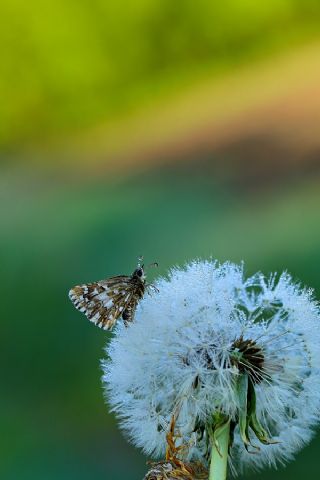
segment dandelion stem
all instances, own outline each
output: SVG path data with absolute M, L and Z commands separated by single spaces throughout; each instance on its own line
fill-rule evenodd
M 217 433 L 216 438 L 216 443 L 212 443 L 211 462 L 210 467 L 209 480 L 225 480 L 227 473 L 227 464 L 229 443 L 230 431 L 230 422 L 228 421 L 221 427 Z

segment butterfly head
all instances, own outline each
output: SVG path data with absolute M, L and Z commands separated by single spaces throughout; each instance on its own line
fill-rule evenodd
M 144 268 L 144 264 L 142 263 L 143 259 L 143 258 L 141 255 L 138 260 L 137 268 L 134 271 L 132 275 L 133 278 L 138 279 L 144 283 L 145 282 L 146 276 Z M 153 263 L 147 266 L 147 267 L 154 266 L 158 266 L 158 263 L 156 262 Z
M 134 271 L 132 275 L 133 278 L 138 279 L 143 282 L 145 281 L 146 277 L 146 275 L 144 269 L 144 265 L 139 265 Z

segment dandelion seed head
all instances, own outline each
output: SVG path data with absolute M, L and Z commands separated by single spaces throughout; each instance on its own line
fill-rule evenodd
M 254 386 L 257 404 L 256 413 L 260 423 L 271 438 L 279 443 L 268 445 L 259 444 L 260 450 L 254 455 L 247 452 L 241 440 L 238 426 L 234 432 L 234 442 L 230 454 L 230 462 L 233 472 L 248 466 L 259 468 L 265 465 L 273 466 L 287 461 L 312 438 L 312 426 L 316 424 L 320 405 L 320 355 L 319 308 L 312 298 L 312 293 L 295 284 L 288 273 L 267 278 L 260 273 L 245 279 L 242 265 L 226 263 L 220 265 L 213 261 L 194 261 L 182 269 L 173 269 L 168 278 L 159 279 L 156 285 L 159 293 L 144 297 L 137 309 L 135 321 L 129 328 L 119 325 L 107 350 L 108 359 L 103 362 L 104 375 L 103 380 L 107 400 L 119 419 L 121 427 L 132 442 L 152 458 L 161 458 L 165 455 L 166 437 L 172 415 L 178 413 L 176 423 L 180 443 L 187 446 L 186 460 L 203 461 L 208 455 L 208 436 L 205 426 L 215 413 L 221 413 L 236 423 L 239 412 L 239 398 L 236 387 L 240 375 L 247 374 Z

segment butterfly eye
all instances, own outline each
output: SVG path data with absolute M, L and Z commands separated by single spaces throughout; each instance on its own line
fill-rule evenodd
M 143 270 L 141 269 L 137 269 L 137 275 L 140 277 L 142 277 L 143 273 Z

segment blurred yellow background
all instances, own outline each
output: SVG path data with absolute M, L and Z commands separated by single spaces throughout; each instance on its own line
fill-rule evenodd
M 320 3 L 316 0 L 227 0 L 223 2 L 180 0 L 71 1 L 2 0 L 0 7 L 0 107 L 1 315 L 2 392 L 1 397 L 0 479 L 13 480 L 88 480 L 143 480 L 146 458 L 123 439 L 114 419 L 103 402 L 99 362 L 109 335 L 90 324 L 71 304 L 67 297 L 68 289 L 75 284 L 133 271 L 140 253 L 150 262 L 159 261 L 159 271 L 150 271 L 150 279 L 193 258 L 213 256 L 221 260 L 245 261 L 247 273 L 289 270 L 295 278 L 312 287 L 320 299 L 320 133 Z M 248 479 L 294 479 L 317 475 L 320 441 L 317 437 L 287 468 L 248 475 Z

